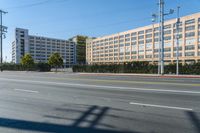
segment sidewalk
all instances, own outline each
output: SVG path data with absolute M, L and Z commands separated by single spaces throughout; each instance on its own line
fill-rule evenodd
M 183 75 L 167 74 L 163 75 L 153 74 L 142 74 L 126 73 L 75 73 L 78 74 L 83 75 L 87 75 L 102 76 L 135 76 L 148 77 L 152 77 L 167 78 L 199 78 L 200 80 L 200 75 Z

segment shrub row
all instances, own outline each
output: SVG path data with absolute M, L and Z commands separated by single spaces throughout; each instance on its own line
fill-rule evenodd
M 149 62 L 130 62 L 128 63 L 120 64 L 102 65 L 74 65 L 73 68 L 73 72 L 83 72 L 100 73 L 141 73 L 156 74 L 158 71 L 158 66 L 155 64 L 149 64 Z M 193 64 L 184 64 L 186 65 L 179 64 L 179 70 L 180 74 L 200 74 L 200 63 L 197 63 Z M 176 64 L 168 64 L 170 65 L 165 65 L 165 74 L 175 74 L 176 72 Z
M 5 63 L 2 65 L 2 69 L 4 70 L 15 71 L 27 71 L 27 68 L 26 69 L 23 65 L 19 64 L 9 63 Z M 50 64 L 49 66 L 47 63 L 35 63 L 32 67 L 28 69 L 28 71 L 37 71 L 46 72 L 51 70 Z

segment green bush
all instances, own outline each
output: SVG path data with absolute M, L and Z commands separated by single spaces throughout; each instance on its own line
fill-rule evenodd
M 2 70 L 17 71 L 26 71 L 27 69 L 21 64 L 7 63 L 3 63 L 2 68 L 4 69 Z M 46 72 L 51 70 L 50 64 L 49 66 L 47 63 L 36 63 L 28 70 L 31 71 L 41 71 Z
M 149 62 L 145 62 L 131 62 L 120 64 L 101 65 L 96 65 L 98 64 L 92 65 L 74 65 L 73 68 L 73 72 L 83 72 L 100 73 L 138 73 L 144 73 L 153 74 L 157 74 L 158 70 L 158 66 L 155 64 L 149 64 Z M 179 73 L 182 74 L 191 74 L 195 75 L 200 74 L 200 63 L 197 63 L 193 64 L 184 64 L 186 65 L 179 64 Z M 168 64 L 170 65 L 165 65 L 165 74 L 175 74 L 176 72 L 176 64 Z

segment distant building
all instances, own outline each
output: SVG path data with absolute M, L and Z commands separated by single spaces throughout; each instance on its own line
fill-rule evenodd
M 157 63 L 159 58 L 159 25 L 158 23 L 138 28 L 127 31 L 114 34 L 106 36 L 95 38 L 97 39 L 90 39 L 92 38 L 87 39 L 86 54 L 86 62 L 89 64 L 117 64 L 125 62 L 138 61 L 147 61 L 153 63 Z M 196 13 L 188 16 L 181 17 L 180 20 L 181 21 L 179 30 L 180 34 L 179 45 L 179 55 L 180 63 L 191 63 L 200 61 L 200 13 Z M 171 20 L 165 21 L 164 28 L 164 57 L 165 63 L 172 63 L 176 61 L 176 37 L 177 33 L 176 26 L 176 18 Z
M 68 40 L 75 42 L 76 46 L 76 63 L 79 64 L 86 64 L 86 40 L 88 37 L 86 36 L 78 35 L 76 36 L 71 38 Z
M 65 67 L 68 67 L 73 65 L 76 64 L 76 46 L 75 42 L 67 40 L 51 38 L 47 37 L 37 36 L 33 35 L 29 35 L 28 30 L 29 29 L 16 28 L 15 31 L 15 38 L 13 42 L 12 43 L 12 62 L 17 63 L 17 64 L 20 63 L 21 59 L 25 54 L 29 53 L 33 58 L 35 62 L 47 62 L 51 54 L 56 52 L 60 53 L 60 54 L 62 57 L 63 58 Z

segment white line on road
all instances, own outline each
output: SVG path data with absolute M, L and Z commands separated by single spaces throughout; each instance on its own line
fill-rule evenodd
M 32 93 L 40 93 L 37 91 L 30 90 L 20 89 L 13 89 L 16 91 L 20 91 Z
M 65 85 L 72 86 L 87 87 L 92 87 L 93 89 L 96 88 L 104 88 L 108 89 L 108 88 L 112 89 L 125 90 L 134 90 L 141 91 L 156 92 L 162 92 L 175 93 L 179 93 L 194 94 L 200 94 L 200 91 L 190 91 L 174 90 L 160 89 L 156 89 L 142 88 L 138 88 L 126 87 L 112 86 L 96 85 L 81 84 L 71 83 L 54 82 L 44 81 L 38 81 L 26 80 L 14 79 L 4 78 L 0 78 L 0 80 L 13 81 L 17 82 L 30 83 L 44 84 L 47 85 L 45 84 L 52 85 Z
M 191 111 L 194 109 L 188 108 L 178 107 L 168 106 L 160 105 L 148 104 L 138 103 L 134 102 L 130 102 L 129 104 L 134 105 L 145 106 L 150 107 L 163 108 L 171 109 L 182 110 Z

